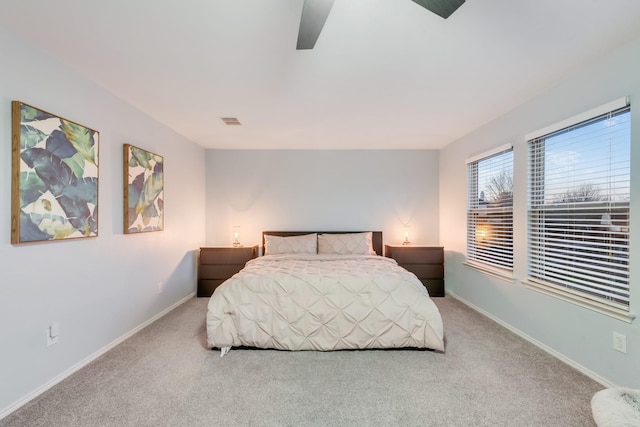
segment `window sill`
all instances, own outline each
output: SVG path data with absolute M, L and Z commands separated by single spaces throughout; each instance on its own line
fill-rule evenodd
M 522 282 L 527 288 L 565 301 L 614 318 L 628 323 L 632 323 L 636 316 L 632 314 L 627 310 L 615 307 L 608 304 L 579 294 L 569 289 L 546 282 L 540 281 L 530 278 Z
M 472 261 L 466 261 L 462 263 L 467 267 L 477 270 L 481 272 L 505 281 L 513 283 L 514 279 L 513 272 L 510 270 L 503 269 L 486 265 Z

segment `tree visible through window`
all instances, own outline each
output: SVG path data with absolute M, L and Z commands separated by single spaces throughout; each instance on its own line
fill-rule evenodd
M 511 271 L 513 267 L 513 152 L 511 147 L 497 153 L 468 163 L 467 255 L 467 260 L 471 265 L 484 266 Z

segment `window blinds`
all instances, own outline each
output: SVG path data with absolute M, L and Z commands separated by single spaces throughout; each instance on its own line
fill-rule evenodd
M 529 280 L 556 285 L 616 308 L 629 309 L 629 213 L 630 191 L 630 107 L 626 106 L 528 141 L 529 151 L 528 232 Z
M 503 150 L 483 158 L 475 158 L 467 162 L 468 173 L 467 216 L 467 261 L 471 263 L 478 263 L 484 266 L 506 270 L 513 270 L 513 149 L 509 146 L 501 148 Z

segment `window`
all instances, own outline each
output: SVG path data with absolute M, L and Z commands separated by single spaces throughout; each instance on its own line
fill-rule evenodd
M 472 266 L 482 268 L 488 268 L 498 273 L 506 273 L 511 274 L 513 267 L 513 150 L 511 146 L 502 146 L 490 153 L 482 155 L 473 159 L 467 160 L 468 175 L 467 214 L 467 263 Z
M 623 106 L 529 140 L 528 236 L 529 282 L 552 289 L 559 295 L 588 305 L 629 312 L 629 216 L 630 194 L 630 108 L 625 101 Z

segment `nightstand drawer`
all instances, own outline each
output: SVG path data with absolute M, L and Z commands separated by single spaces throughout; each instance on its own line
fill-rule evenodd
M 229 278 L 233 275 L 241 270 L 246 264 L 232 264 L 228 265 L 218 264 L 209 264 L 207 265 L 200 265 L 199 270 L 199 277 L 202 279 L 225 279 Z
M 387 256 L 394 258 L 399 264 L 443 264 L 444 260 L 443 247 L 419 247 L 407 246 L 403 247 L 399 246 L 386 246 Z
M 255 257 L 258 254 L 253 252 L 255 247 L 249 247 L 245 248 L 201 248 L 200 255 L 200 265 L 213 264 L 240 264 L 244 265 L 247 261 Z
M 444 297 L 445 293 L 444 280 L 442 279 L 421 279 L 421 281 L 427 289 L 429 293 L 430 297 Z
M 232 247 L 206 247 L 200 248 L 200 253 L 198 269 L 198 284 L 197 293 L 198 297 L 207 297 L 211 296 L 216 288 L 225 281 L 244 268 L 247 262 L 257 256 L 257 246 L 236 248 Z
M 444 276 L 444 266 L 441 264 L 402 264 L 401 266 L 407 270 L 413 273 L 420 279 L 442 279 Z
M 385 245 L 385 256 L 395 259 L 398 265 L 415 274 L 417 277 L 427 289 L 431 297 L 442 297 L 445 295 L 444 284 L 444 247 L 409 246 L 397 246 Z
M 198 282 L 198 288 L 197 297 L 210 297 L 218 286 L 222 284 L 227 279 L 199 279 Z

